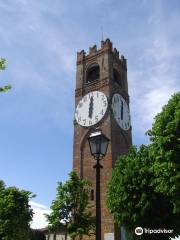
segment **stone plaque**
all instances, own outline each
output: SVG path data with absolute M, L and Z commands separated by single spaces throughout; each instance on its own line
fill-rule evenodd
M 104 236 L 104 240 L 114 240 L 114 233 L 105 233 Z

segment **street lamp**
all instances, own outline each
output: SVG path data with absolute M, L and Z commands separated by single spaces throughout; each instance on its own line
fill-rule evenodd
M 100 130 L 96 130 L 98 131 L 91 133 L 88 139 L 91 153 L 95 160 L 97 161 L 95 166 L 93 167 L 96 168 L 96 240 L 101 240 L 101 213 L 100 194 L 100 170 L 102 167 L 100 163 L 100 161 L 106 154 L 109 142 L 109 140 Z

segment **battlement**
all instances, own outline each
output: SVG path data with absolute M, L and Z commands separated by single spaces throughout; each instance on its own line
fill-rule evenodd
M 89 53 L 90 55 L 96 53 L 97 51 L 97 46 L 95 44 L 93 47 L 89 47 Z
M 108 50 L 112 51 L 113 44 L 112 43 L 108 37 L 104 42 L 102 39 L 101 44 L 101 49 L 104 50 Z
M 84 59 L 86 55 L 86 52 L 83 50 L 79 51 L 81 52 L 77 52 L 77 61 L 80 61 Z
M 115 48 L 113 48 L 113 44 L 110 40 L 108 37 L 104 42 L 102 39 L 101 44 L 101 48 L 99 49 L 98 50 L 96 45 L 89 47 L 89 51 L 87 55 L 84 49 L 77 53 L 77 63 L 79 63 L 86 59 L 84 58 L 89 58 L 96 55 L 96 54 L 100 54 L 104 52 L 108 51 L 113 54 L 116 59 L 121 62 L 122 65 L 126 67 L 126 60 L 122 54 L 120 57 L 119 51 Z

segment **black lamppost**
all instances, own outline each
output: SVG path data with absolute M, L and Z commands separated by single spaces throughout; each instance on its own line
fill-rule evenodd
M 102 167 L 100 163 L 100 161 L 106 154 L 108 146 L 109 140 L 100 130 L 96 130 L 98 131 L 91 133 L 91 134 L 88 139 L 91 153 L 94 158 L 97 162 L 94 168 L 96 168 L 96 240 L 101 240 L 101 211 L 100 192 L 100 170 Z

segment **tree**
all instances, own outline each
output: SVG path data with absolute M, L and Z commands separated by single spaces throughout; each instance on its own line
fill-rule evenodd
M 89 188 L 90 184 L 87 180 L 81 179 L 77 176 L 76 172 L 72 171 L 69 175 L 70 179 L 63 184 L 60 181 L 58 184 L 56 198 L 52 203 L 51 208 L 52 211 L 50 215 L 46 215 L 49 222 L 49 227 L 50 231 L 56 232 L 65 225 L 67 229 L 67 232 L 72 238 L 79 237 L 81 238 L 82 235 L 91 235 L 94 229 L 94 218 L 91 212 L 91 207 L 89 203 Z
M 117 160 L 111 179 L 108 185 L 107 200 L 107 205 L 117 223 L 124 226 L 127 231 L 131 234 L 132 239 L 169 239 L 169 236 L 173 237 L 178 235 L 180 232 L 179 197 L 180 188 L 178 179 L 180 174 L 179 169 L 178 157 L 179 149 L 179 142 L 180 136 L 179 132 L 180 110 L 180 98 L 179 93 L 174 95 L 163 109 L 161 113 L 156 116 L 155 121 L 150 131 L 148 131 L 148 135 L 150 135 L 152 143 L 147 146 L 141 145 L 139 149 L 133 147 L 129 150 L 128 154 L 121 157 Z M 134 230 L 138 226 L 153 229 L 172 229 L 174 230 L 173 234 L 145 234 L 137 237 L 133 234 Z
M 14 187 L 5 187 L 5 185 L 2 180 L 1 182 L 0 180 L 0 239 L 5 240 L 25 240 L 29 239 L 30 222 L 32 221 L 33 214 L 33 210 L 30 208 L 29 201 L 32 197 L 34 197 L 31 192 L 23 190 L 19 190 L 18 188 Z
M 0 70 L 4 70 L 6 67 L 6 60 L 4 58 L 0 58 Z M 7 85 L 3 87 L 0 86 L 0 92 L 7 92 L 10 88 L 11 90 L 11 85 Z
M 174 96 L 169 100 L 168 104 L 164 106 L 162 112 L 158 114 L 155 118 L 155 122 L 152 126 L 152 129 L 147 132 L 150 137 L 152 144 L 150 148 L 151 153 L 151 157 L 153 160 L 153 173 L 155 176 L 153 180 L 153 186 L 155 187 L 155 191 L 164 194 L 171 199 L 173 206 L 173 213 L 180 213 L 180 183 L 179 185 L 180 179 L 180 161 L 179 163 L 180 157 L 180 93 L 172 95 Z

